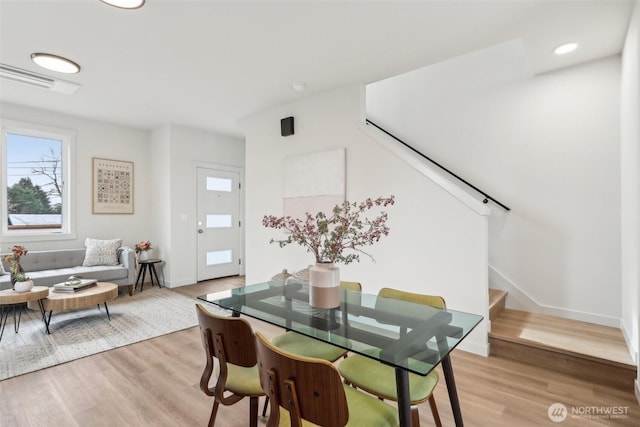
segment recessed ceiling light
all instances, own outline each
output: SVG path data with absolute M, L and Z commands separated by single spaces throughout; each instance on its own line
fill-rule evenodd
M 292 87 L 294 91 L 301 92 L 305 90 L 306 88 L 306 83 L 302 81 L 297 81 L 299 82 L 294 82 L 292 83 Z
M 554 53 L 558 55 L 561 55 L 566 54 L 572 52 L 577 49 L 578 45 L 577 43 L 573 42 L 569 43 L 566 43 L 559 46 L 554 49 Z
M 119 8 L 128 9 L 136 9 L 141 7 L 145 4 L 145 0 L 99 0 L 105 3 Z
M 69 74 L 78 73 L 80 70 L 80 66 L 76 63 L 66 58 L 56 55 L 44 53 L 33 53 L 30 58 L 38 65 L 49 70 Z

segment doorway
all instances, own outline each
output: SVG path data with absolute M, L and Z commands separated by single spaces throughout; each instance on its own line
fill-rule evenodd
M 239 172 L 197 167 L 197 234 L 197 251 L 198 255 L 197 280 L 200 281 L 242 274 L 241 251 L 242 245 L 240 195 L 241 185 Z

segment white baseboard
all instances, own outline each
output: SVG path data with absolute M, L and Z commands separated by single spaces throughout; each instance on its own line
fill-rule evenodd
M 489 288 L 502 290 L 508 292 L 508 296 L 506 300 L 506 308 L 548 315 L 618 328 L 621 328 L 621 319 L 607 316 L 545 305 L 541 304 L 525 291 L 492 266 L 489 266 Z
M 479 345 L 474 343 L 463 341 L 457 348 L 457 349 L 485 357 L 489 357 L 489 345 L 488 343 L 484 345 Z
M 168 288 L 175 288 L 194 284 L 195 282 L 192 280 L 181 280 L 179 281 L 175 281 L 171 282 L 167 281 L 162 285 Z
M 639 349 L 637 347 L 637 343 L 632 339 L 630 334 L 624 322 L 621 321 L 620 329 L 621 329 L 626 345 L 630 352 L 630 355 L 635 364 L 639 365 L 638 354 Z

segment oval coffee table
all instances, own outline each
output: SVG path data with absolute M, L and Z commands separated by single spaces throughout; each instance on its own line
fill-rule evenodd
M 118 285 L 107 282 L 97 282 L 96 286 L 73 292 L 56 292 L 50 287 L 48 296 L 42 300 L 43 312 L 49 311 L 48 317 L 44 320 L 49 334 L 49 328 L 52 312 L 57 311 L 81 309 L 97 305 L 100 309 L 100 304 L 104 304 L 105 310 L 110 321 L 110 315 L 108 309 L 107 302 L 115 299 L 118 295 Z M 35 302 L 27 302 L 30 309 L 37 309 Z
M 45 320 L 44 311 L 42 300 L 47 297 L 50 288 L 43 286 L 34 286 L 29 292 L 17 292 L 12 289 L 0 291 L 0 340 L 1 340 L 7 320 L 10 309 L 11 307 L 13 310 L 14 326 L 16 334 L 18 332 L 19 328 L 22 311 L 25 302 L 31 304 L 32 302 L 35 308 L 40 310 L 44 320 Z M 16 320 L 16 307 L 19 307 L 19 313 Z

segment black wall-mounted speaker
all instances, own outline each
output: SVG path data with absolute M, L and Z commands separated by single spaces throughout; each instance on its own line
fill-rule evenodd
M 288 117 L 281 119 L 281 135 L 284 137 L 295 134 L 294 133 L 294 117 Z

